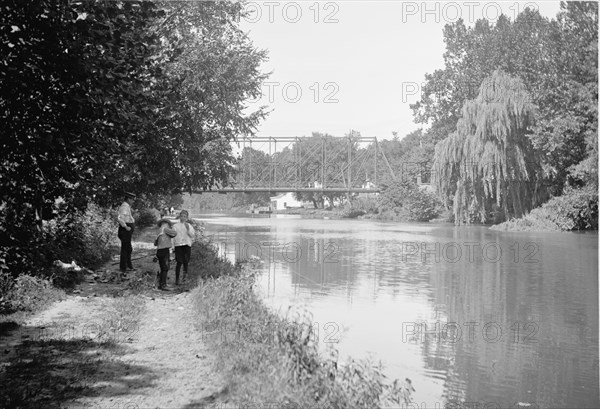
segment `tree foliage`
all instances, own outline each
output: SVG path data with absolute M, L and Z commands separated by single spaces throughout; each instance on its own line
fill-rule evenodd
M 527 8 L 513 21 L 501 15 L 493 26 L 486 20 L 478 20 L 473 27 L 466 27 L 462 20 L 446 26 L 444 30 L 446 49 L 444 56 L 445 68 L 426 75 L 421 100 L 411 106 L 418 122 L 432 124 L 428 132 L 437 142 L 456 131 L 464 103 L 475 98 L 483 81 L 499 69 L 511 76 L 522 80 L 536 108 L 536 119 L 529 136 L 545 170 L 550 178 L 550 187 L 553 194 L 560 194 L 565 183 L 593 181 L 597 179 L 597 109 L 598 90 L 597 83 L 598 4 L 594 2 L 561 2 L 561 10 L 555 19 L 550 20 Z
M 168 39 L 168 48 L 177 50 L 177 57 L 165 67 L 167 81 L 156 88 L 159 94 L 167 93 L 168 97 L 161 107 L 161 120 L 157 125 L 157 131 L 166 137 L 162 144 L 168 151 L 172 160 L 172 167 L 176 172 L 175 188 L 191 191 L 195 189 L 207 189 L 218 184 L 226 185 L 235 163 L 229 143 L 239 136 L 253 134 L 260 121 L 266 115 L 262 107 L 246 115 L 246 100 L 259 96 L 261 83 L 267 77 L 259 71 L 260 64 L 266 57 L 266 52 L 256 50 L 250 40 L 234 23 L 240 12 L 241 4 L 230 2 L 185 2 L 181 3 L 167 3 L 167 18 L 158 25 Z M 161 174 L 161 167 L 157 167 L 152 179 L 145 174 L 143 180 L 160 185 L 165 181 Z M 140 157 L 140 167 L 146 166 L 146 158 Z
M 493 208 L 494 204 L 505 211 L 507 217 L 515 216 L 519 217 L 541 203 L 546 197 L 543 183 L 544 175 L 527 134 L 533 120 L 535 109 L 522 82 L 496 70 L 491 77 L 484 80 L 476 99 L 466 102 L 457 125 L 457 131 L 436 145 L 434 161 L 434 182 L 438 191 L 447 202 L 452 199 L 456 224 L 463 222 L 469 223 L 474 216 L 482 222 L 486 221 Z
M 260 83 L 265 77 L 258 68 L 266 53 L 255 48 L 236 23 L 241 5 L 228 2 L 83 1 L 45 0 L 30 2 L 8 0 L 3 3 L 0 18 L 0 117 L 3 133 L 0 143 L 0 198 L 2 239 L 0 257 L 2 268 L 25 265 L 10 255 L 29 247 L 35 248 L 43 220 L 84 208 L 91 201 L 104 205 L 115 205 L 124 190 L 155 198 L 194 189 L 204 189 L 218 182 L 226 183 L 233 161 L 229 142 L 240 134 L 251 134 L 264 114 L 262 107 L 252 113 L 245 113 L 245 100 L 260 93 Z M 26 259 L 36 259 L 31 253 Z
M 422 189 L 412 180 L 405 179 L 393 182 L 387 186 L 378 198 L 378 211 L 385 216 L 391 214 L 393 219 L 404 221 L 413 221 L 424 222 L 429 221 L 435 218 L 439 215 L 441 208 L 441 204 L 434 194 Z
M 555 65 L 545 76 L 551 75 L 552 80 L 548 82 L 541 93 L 542 97 L 538 103 L 540 113 L 539 118 L 530 138 L 535 146 L 544 156 L 544 164 L 552 173 L 559 188 L 554 188 L 554 193 L 561 193 L 562 183 L 581 185 L 589 182 L 597 187 L 598 133 L 598 2 L 569 2 L 561 4 L 561 11 L 551 26 L 551 33 L 555 42 L 554 49 L 548 50 Z

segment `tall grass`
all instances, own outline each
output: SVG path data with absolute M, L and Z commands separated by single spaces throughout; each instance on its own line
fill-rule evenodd
M 194 291 L 195 304 L 204 341 L 214 350 L 217 358 L 217 367 L 224 371 L 229 383 L 230 399 L 239 404 L 275 407 L 290 405 L 297 407 L 361 408 L 396 407 L 410 403 L 412 387 L 409 380 L 389 382 L 383 373 L 381 365 L 368 360 L 358 361 L 351 359 L 343 363 L 339 361 L 337 351 L 331 347 L 324 353 L 319 350 L 319 337 L 308 314 L 292 314 L 282 317 L 269 310 L 253 290 L 257 271 L 248 264 L 235 266 L 223 259 L 216 261 L 227 274 L 207 277 Z M 196 247 L 196 254 L 212 252 L 205 243 Z

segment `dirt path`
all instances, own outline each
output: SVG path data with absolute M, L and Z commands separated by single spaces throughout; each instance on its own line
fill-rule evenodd
M 193 289 L 196 279 L 192 274 L 188 286 L 177 287 L 171 286 L 172 291 L 164 292 L 149 288 L 153 283 L 157 264 L 152 262 L 151 251 L 145 242 L 134 243 L 139 258 L 133 262 L 138 271 L 119 283 L 110 278 L 113 261 L 92 275 L 64 300 L 29 318 L 24 324 L 0 338 L 0 382 L 3 386 L 0 398 L 8 407 L 129 408 L 188 408 L 206 405 L 226 394 L 225 382 L 214 371 L 212 357 L 203 342 L 198 320 L 194 315 L 193 299 L 199 295 Z M 140 295 L 128 295 L 132 282 L 147 285 Z M 173 264 L 169 273 L 171 284 L 174 280 Z
M 98 391 L 98 396 L 92 396 L 71 401 L 69 405 L 89 407 L 116 407 L 143 408 L 183 408 L 210 402 L 223 391 L 223 383 L 211 369 L 211 360 L 202 339 L 200 331 L 196 329 L 192 303 L 193 291 L 172 296 L 164 296 L 146 300 L 144 313 L 132 342 L 126 352 L 116 358 L 126 367 L 148 368 L 152 374 L 150 382 L 147 375 L 134 374 L 126 375 L 127 389 L 123 387 L 123 373 L 115 373 L 115 381 L 101 380 L 90 387 Z

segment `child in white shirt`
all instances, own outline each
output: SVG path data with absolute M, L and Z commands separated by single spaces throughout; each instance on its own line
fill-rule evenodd
M 188 274 L 188 265 L 191 255 L 191 246 L 195 237 L 195 231 L 192 225 L 188 222 L 189 216 L 188 212 L 186 210 L 182 210 L 179 215 L 179 223 L 174 224 L 174 229 L 177 233 L 177 236 L 172 240 L 175 247 L 176 269 L 176 285 L 180 284 L 179 280 L 181 267 L 183 266 L 183 282 L 185 282 Z

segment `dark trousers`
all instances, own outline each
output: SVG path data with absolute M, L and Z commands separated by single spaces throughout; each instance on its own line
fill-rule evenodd
M 157 256 L 160 268 L 159 279 L 159 287 L 165 287 L 167 280 L 167 275 L 169 268 L 170 261 L 169 248 L 165 248 L 163 249 L 158 249 L 156 255 Z
M 191 247 L 187 245 L 183 245 L 175 247 L 176 269 L 176 282 L 179 282 L 179 278 L 182 265 L 183 267 L 183 275 L 185 279 L 188 272 L 188 265 L 191 255 Z
M 118 231 L 118 236 L 121 241 L 120 262 L 120 270 L 124 271 L 128 268 L 133 269 L 131 258 L 132 252 L 132 246 L 131 242 L 134 229 L 134 223 L 127 223 L 127 225 L 132 230 L 128 231 L 120 225 Z

